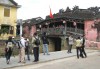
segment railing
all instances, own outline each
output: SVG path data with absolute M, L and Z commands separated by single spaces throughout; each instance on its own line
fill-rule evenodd
M 79 34 L 83 34 L 84 32 L 85 31 L 77 28 L 70 28 L 68 26 L 66 32 L 69 32 Z
M 83 34 L 85 32 L 83 30 L 75 28 L 71 28 L 67 27 L 65 31 L 65 28 L 43 28 L 41 29 L 41 33 L 44 32 L 46 32 L 50 35 L 64 35 L 68 32 L 76 34 Z

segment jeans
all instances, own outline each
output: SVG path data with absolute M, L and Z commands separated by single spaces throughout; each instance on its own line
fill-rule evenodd
M 9 64 L 11 55 L 12 55 L 12 48 L 8 48 L 8 50 L 6 47 L 6 51 L 5 55 L 7 64 Z
M 72 47 L 72 45 L 68 45 L 68 53 L 71 53 Z
M 10 47 L 9 49 L 5 54 L 6 60 L 10 60 L 10 58 L 12 54 L 12 49 Z
M 80 55 L 82 53 L 81 48 L 82 47 L 76 47 L 77 57 L 78 59 Z M 79 53 L 80 53 L 80 54 L 79 55 Z
M 43 50 L 44 54 L 47 53 L 48 55 L 48 44 L 43 44 Z
M 35 47 L 33 48 L 34 56 L 34 61 L 39 61 L 39 47 Z
M 84 46 L 81 47 L 82 54 L 82 58 L 83 56 L 87 57 L 87 55 L 85 51 Z
M 27 59 L 30 60 L 30 54 L 29 47 L 26 46 L 25 53 L 26 51 Z

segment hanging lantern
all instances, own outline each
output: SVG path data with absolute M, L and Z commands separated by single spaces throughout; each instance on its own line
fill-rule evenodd
M 39 29 L 40 28 L 43 26 L 39 25 Z
M 45 23 L 45 25 L 48 25 L 48 23 Z
M 76 22 L 74 20 L 73 25 L 76 26 Z
M 64 25 L 66 22 L 64 19 L 63 21 Z

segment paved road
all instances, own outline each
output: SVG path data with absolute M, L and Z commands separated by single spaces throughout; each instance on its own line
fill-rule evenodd
M 75 56 L 68 58 L 67 58 L 56 60 L 51 61 L 43 63 L 34 64 L 20 67 L 12 68 L 10 69 L 100 69 L 100 52 L 92 52 L 94 53 L 89 53 L 87 58 L 83 58 L 77 59 L 76 56 Z
M 71 54 L 68 54 L 66 50 L 59 51 L 55 52 L 50 52 L 50 55 L 43 55 L 43 53 L 40 53 L 39 57 L 40 56 L 38 64 L 39 63 L 43 62 L 41 63 L 45 62 L 59 59 L 65 58 L 69 58 L 75 56 L 76 56 L 76 51 L 77 50 L 73 49 Z M 6 68 L 7 69 L 13 67 L 17 67 L 25 65 L 32 65 L 30 64 L 34 65 L 36 63 L 33 62 L 34 58 L 34 56 L 33 55 L 29 56 L 31 57 L 31 61 L 27 61 L 27 59 L 25 64 L 19 63 L 18 62 L 18 56 L 14 57 L 11 57 L 11 61 L 10 64 L 7 65 L 5 59 L 6 58 L 0 58 L 0 69 L 5 69 Z M 97 52 L 97 50 L 94 50 L 86 49 L 87 54 L 88 53 Z

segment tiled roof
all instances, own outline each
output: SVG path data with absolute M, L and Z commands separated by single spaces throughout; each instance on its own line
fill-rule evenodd
M 32 25 L 37 24 L 43 21 L 44 21 L 44 19 L 40 17 L 37 17 L 35 18 L 24 20 L 25 23 L 22 25 Z
M 54 18 L 60 18 L 64 17 L 67 18 L 80 19 L 92 19 L 96 17 L 94 14 L 95 13 L 87 10 L 83 11 L 82 9 L 82 11 L 72 12 L 66 12 L 53 14 Z M 45 19 L 50 19 L 49 15 L 45 17 L 47 18 Z
M 97 14 L 95 18 L 100 18 L 100 14 L 99 12 L 98 15 Z
M 36 17 L 38 18 L 33 18 L 31 19 L 31 23 L 37 24 L 38 23 L 44 20 L 45 19 L 40 18 L 42 17 Z
M 13 0 L 0 0 L 0 5 L 12 6 L 17 7 L 21 7 Z

